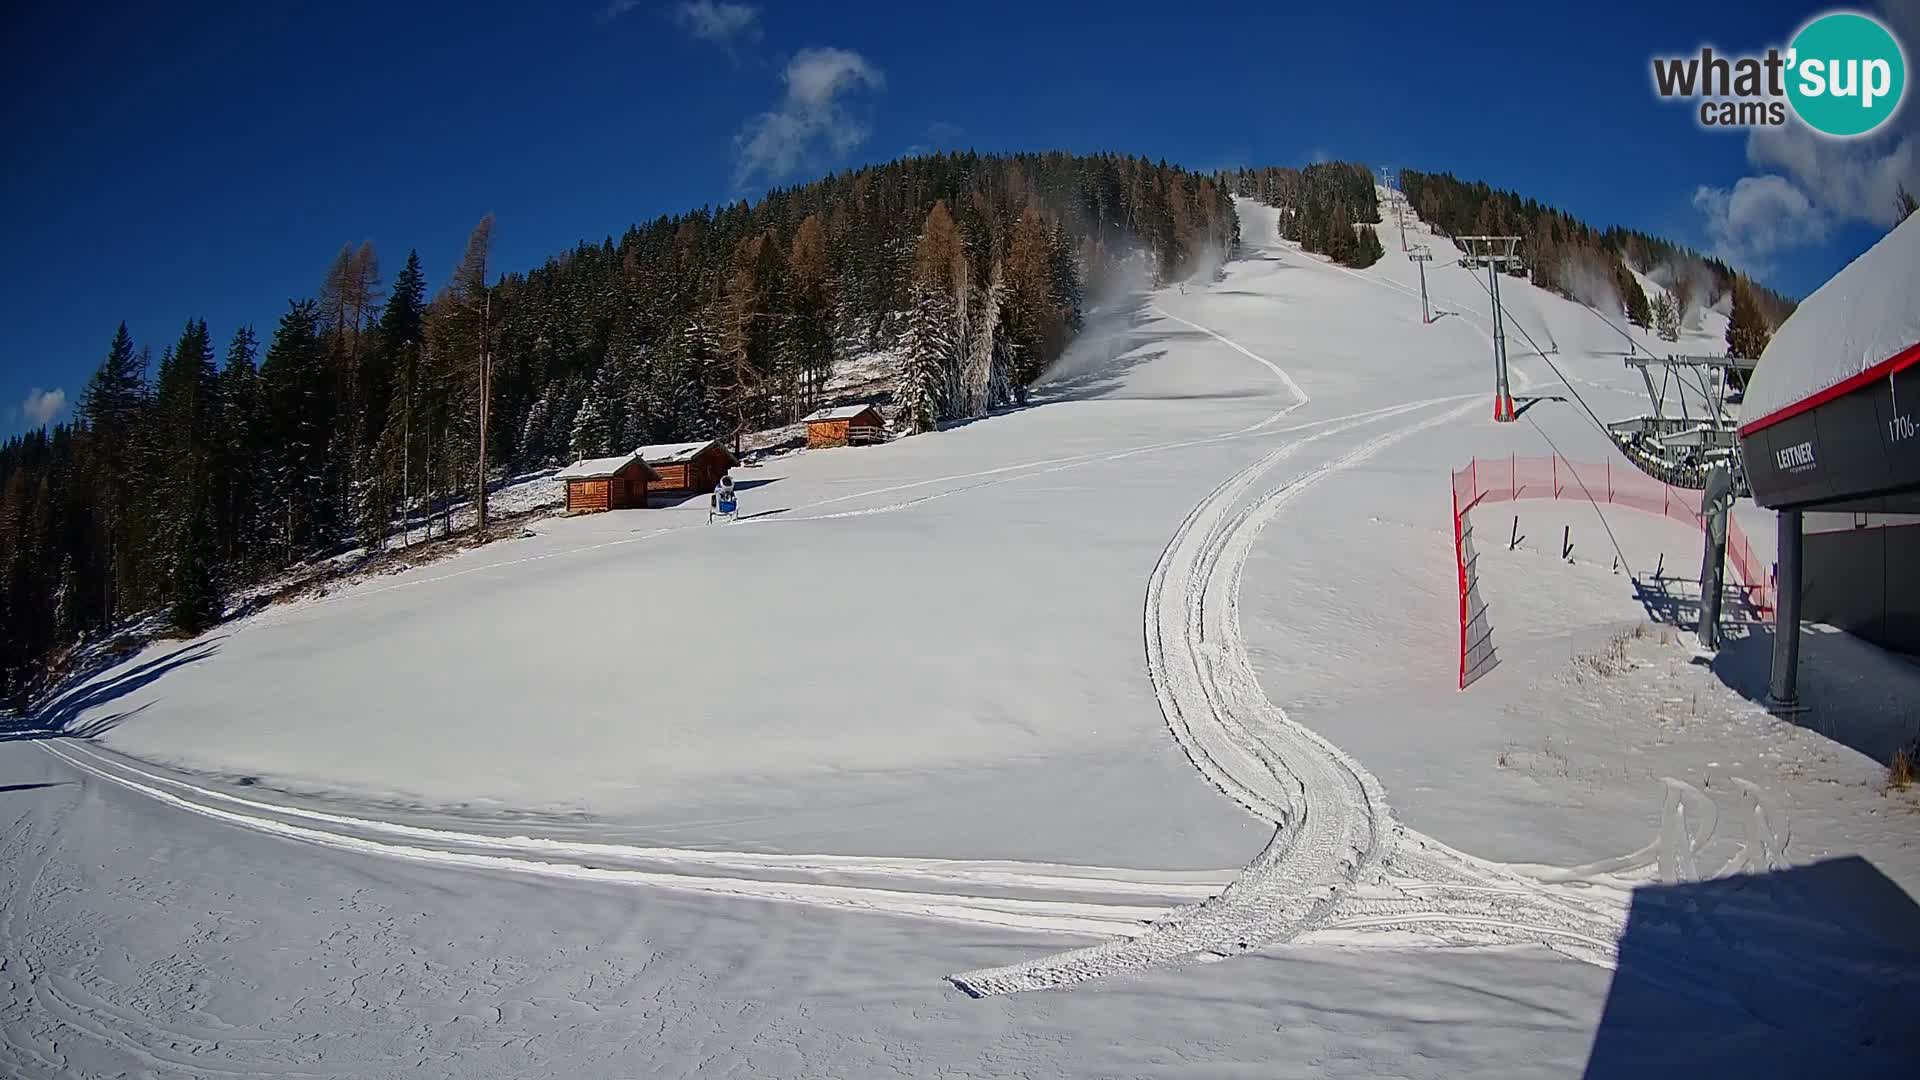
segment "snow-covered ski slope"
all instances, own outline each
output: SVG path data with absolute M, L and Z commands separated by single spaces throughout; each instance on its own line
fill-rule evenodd
M 1717 983 L 1688 963 L 1616 956 L 1614 941 L 1646 883 L 1710 880 L 1862 853 L 1909 893 L 1920 867 L 1876 764 L 1840 743 L 1766 718 L 1659 625 L 1646 590 L 1698 569 L 1698 534 L 1664 519 L 1569 503 L 1524 504 L 1515 549 L 1489 539 L 1482 578 L 1504 662 L 1467 694 L 1453 691 L 1456 640 L 1448 472 L 1477 454 L 1605 459 L 1613 452 L 1529 336 L 1604 419 L 1645 410 L 1627 333 L 1657 352 L 1653 337 L 1507 278 L 1516 393 L 1543 397 L 1514 425 L 1493 425 L 1486 293 L 1444 240 L 1423 234 L 1442 316 L 1423 325 L 1415 269 L 1383 226 L 1388 258 L 1366 272 L 1341 269 L 1275 240 L 1272 211 L 1241 204 L 1246 254 L 1219 282 L 1107 306 L 1031 408 L 878 447 L 798 453 L 740 473 L 743 520 L 709 527 L 704 504 L 539 522 L 530 534 L 155 648 L 73 689 L 49 715 L 101 733 L 91 742 L 0 743 L 0 1065 L 30 1074 L 624 1075 L 1186 1074 L 1297 1061 L 1300 1074 L 1562 1074 L 1578 1070 L 1620 961 L 1662 996 L 1659 1014 L 1688 1032 L 1642 1050 L 1658 1069 L 1726 1057 L 1729 1042 L 1787 1067 L 1844 1061 L 1871 1074 L 1913 1048 L 1850 998 L 1757 988 L 1744 964 L 1912 1003 L 1892 946 L 1856 925 L 1824 935 L 1817 964 L 1789 948 L 1825 909 L 1802 891 L 1780 909 L 1765 888 L 1678 921 L 1679 941 L 1726 941 L 1765 923 L 1781 950 L 1734 963 Z M 1895 671 L 1860 680 L 1890 710 L 1910 687 Z M 1713 313 L 1683 351 L 1712 352 Z

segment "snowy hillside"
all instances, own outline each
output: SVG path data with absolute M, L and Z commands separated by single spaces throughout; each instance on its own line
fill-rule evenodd
M 1768 640 L 1753 626 L 1711 660 L 1676 625 L 1697 597 L 1700 534 L 1674 519 L 1573 500 L 1511 503 L 1475 511 L 1500 666 L 1460 693 L 1450 472 L 1478 460 L 1549 456 L 1628 467 L 1575 395 L 1606 421 L 1648 409 L 1627 352 L 1724 352 L 1725 317 L 1708 311 L 1676 344 L 1507 277 L 1518 423 L 1493 424 L 1488 294 L 1452 243 L 1418 226 L 1438 320 L 1422 324 L 1417 270 L 1384 224 L 1385 260 L 1353 272 L 1278 240 L 1272 209 L 1241 201 L 1243 255 L 1218 282 L 1166 289 L 1101 313 L 1026 409 L 879 446 L 789 453 L 738 471 L 740 522 L 710 526 L 705 503 L 536 521 L 529 535 L 271 609 L 194 641 L 159 644 L 71 689 L 33 722 L 91 730 L 92 740 L 0 741 L 3 785 L 56 785 L 1 803 L 0 1072 L 89 1075 L 1231 1075 L 1287 1062 L 1300 1075 L 1572 1075 L 1604 1047 L 1652 1075 L 1764 1060 L 1791 1071 L 1897 1076 L 1913 1056 L 1914 948 L 1868 916 L 1838 921 L 1807 863 L 1859 855 L 1906 897 L 1920 891 L 1912 795 L 1887 791 L 1854 726 L 1920 698 L 1914 671 L 1828 634 L 1810 640 L 1821 712 L 1797 727 L 1750 701 Z M 1740 510 L 1755 545 L 1771 548 L 1771 516 Z

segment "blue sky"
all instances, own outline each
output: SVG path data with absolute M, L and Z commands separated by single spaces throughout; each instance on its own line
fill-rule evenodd
M 744 4 L 699 0 L 302 4 L 258 1 L 193 5 L 10 5 L 0 24 L 6 166 L 0 173 L 0 222 L 10 250 L 0 267 L 0 434 L 67 414 L 121 319 L 157 354 L 189 317 L 206 317 L 218 341 L 250 322 L 266 337 L 289 297 L 311 295 L 341 244 L 372 240 L 389 277 L 415 247 L 437 289 L 481 214 L 497 214 L 496 268 L 524 271 L 581 239 L 597 241 L 634 221 L 740 197 L 837 168 L 929 148 L 1122 150 L 1203 168 L 1335 158 L 1456 172 L 1535 195 L 1597 223 L 1626 223 L 1727 255 L 1789 293 L 1806 293 L 1884 231 L 1871 205 L 1891 178 L 1914 175 L 1914 108 L 1865 145 L 1703 132 L 1685 107 L 1654 100 L 1648 57 L 1713 45 L 1739 51 L 1782 42 L 1821 5 L 1766 0 L 1555 5 L 1495 0 L 1456 16 L 1448 5 L 1141 4 Z M 1916 0 L 1873 0 L 1912 43 Z

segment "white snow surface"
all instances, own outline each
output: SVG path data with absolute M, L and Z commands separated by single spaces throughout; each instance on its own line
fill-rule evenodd
M 1610 420 L 1647 408 L 1625 352 L 1656 337 L 1506 278 L 1519 423 L 1494 425 L 1485 280 L 1420 226 L 1438 322 L 1420 323 L 1417 275 L 1386 226 L 1382 263 L 1352 272 L 1275 240 L 1272 210 L 1241 203 L 1245 255 L 1219 281 L 1105 310 L 1028 408 L 879 446 L 796 452 L 739 471 L 741 520 L 710 526 L 702 505 L 537 520 L 526 535 L 264 611 L 190 642 L 165 642 L 74 685 L 31 717 L 0 721 L 0 1076 L 1353 1076 L 1904 1075 L 1914 1058 L 1918 800 L 1884 788 L 1882 760 L 1914 724 L 1915 669 L 1838 633 L 1809 635 L 1799 724 L 1764 713 L 1766 628 L 1742 624 L 1717 658 L 1695 654 L 1685 622 L 1699 533 L 1667 519 L 1567 500 L 1486 506 L 1474 520 L 1500 664 L 1465 694 L 1453 689 L 1458 641 L 1448 472 L 1475 457 L 1614 454 L 1572 396 Z M 1740 508 L 1756 547 L 1770 548 L 1772 515 Z
M 1745 396 L 1741 422 L 1749 423 L 1791 406 L 1859 374 L 1920 343 L 1920 241 L 1920 215 L 1903 222 L 1801 302 L 1773 336 L 1761 356 Z

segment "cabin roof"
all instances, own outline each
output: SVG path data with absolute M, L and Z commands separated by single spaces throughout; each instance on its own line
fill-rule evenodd
M 873 404 L 859 404 L 821 409 L 805 417 L 803 422 L 808 423 L 844 420 L 850 420 L 870 411 L 878 411 Z
M 580 460 L 562 469 L 555 475 L 555 479 L 566 481 L 610 478 L 639 461 L 649 480 L 658 479 L 658 474 L 645 464 L 639 452 L 626 455 Z
M 649 465 L 670 465 L 690 462 L 708 449 L 720 446 L 716 439 L 692 442 L 644 445 L 636 451 Z M 731 460 L 733 455 L 721 447 Z

